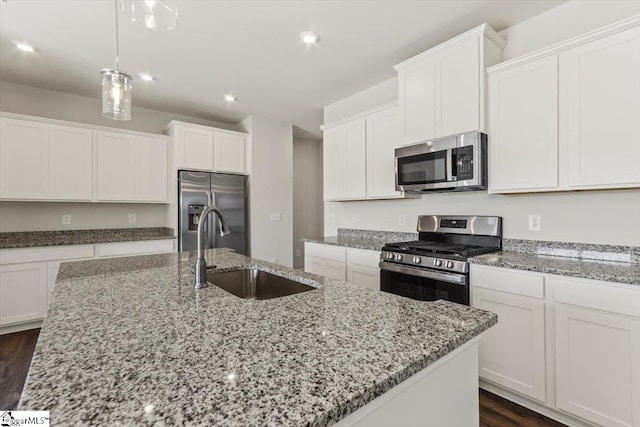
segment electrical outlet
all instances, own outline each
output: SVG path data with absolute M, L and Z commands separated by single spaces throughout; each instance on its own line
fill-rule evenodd
M 406 224 L 406 215 L 400 213 L 398 221 L 398 225 L 403 226 Z
M 270 215 L 270 220 L 273 222 L 278 222 L 282 220 L 282 212 L 271 212 Z
M 275 257 L 274 259 L 270 259 L 270 262 L 274 264 L 277 264 L 277 260 Z
M 541 229 L 541 215 L 539 214 L 530 214 L 528 218 L 528 229 L 531 231 L 540 231 Z
M 336 219 L 336 214 L 334 213 L 332 213 L 330 217 L 331 222 L 334 223 L 336 222 L 337 218 Z
M 71 223 L 71 215 L 69 214 L 63 214 L 62 217 L 62 224 L 65 225 L 70 225 Z
M 352 214 L 351 218 L 351 222 L 352 224 L 356 224 L 357 222 L 357 214 Z
M 300 257 L 301 256 L 301 252 L 298 248 L 298 250 L 296 250 L 296 257 Z
M 131 223 L 135 223 L 136 221 L 136 214 L 134 213 L 130 213 L 128 218 L 128 222 Z

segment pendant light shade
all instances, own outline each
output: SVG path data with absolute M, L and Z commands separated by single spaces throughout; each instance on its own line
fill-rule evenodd
M 176 27 L 178 15 L 178 0 L 120 0 L 120 6 L 124 13 L 134 21 L 140 23 L 146 27 L 152 29 L 168 30 Z
M 132 76 L 115 69 L 106 68 L 101 70 L 102 82 L 102 116 L 116 120 L 131 120 Z

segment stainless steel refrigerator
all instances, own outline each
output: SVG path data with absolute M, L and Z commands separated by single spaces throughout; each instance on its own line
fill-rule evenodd
M 224 237 L 220 236 L 216 215 L 210 214 L 205 231 L 205 249 L 226 247 L 234 249 L 238 253 L 246 255 L 248 249 L 247 176 L 190 171 L 179 171 L 178 178 L 178 222 L 179 226 L 178 241 L 178 251 L 184 251 L 197 250 L 197 228 L 200 215 L 205 207 L 213 204 L 219 208 L 231 232 Z

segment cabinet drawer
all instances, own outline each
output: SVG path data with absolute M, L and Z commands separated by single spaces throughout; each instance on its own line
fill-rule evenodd
M 94 258 L 94 245 L 68 245 L 70 246 L 41 247 L 29 248 L 3 249 L 0 253 L 0 265 L 9 264 L 60 260 Z
M 347 248 L 347 262 L 350 264 L 358 264 L 366 266 L 378 268 L 378 265 L 380 261 L 380 252 L 376 251 L 360 249 L 352 248 Z
M 346 262 L 346 248 L 338 246 L 327 245 L 307 242 L 305 244 L 305 255 L 312 256 L 340 262 Z
M 623 285 L 619 285 L 608 282 L 604 282 L 582 279 L 567 278 L 560 276 L 550 276 L 550 283 L 554 285 L 556 302 L 577 306 L 611 312 L 640 318 L 640 288 L 636 289 L 628 288 Z
M 167 239 L 169 240 L 148 241 L 144 241 L 120 243 L 114 243 L 100 244 L 96 245 L 96 257 L 101 258 L 149 254 L 173 252 L 173 240 Z
M 479 287 L 508 293 L 542 299 L 544 298 L 544 276 L 540 274 L 519 271 L 508 269 L 475 265 L 471 263 L 470 270 L 470 282 L 472 287 Z

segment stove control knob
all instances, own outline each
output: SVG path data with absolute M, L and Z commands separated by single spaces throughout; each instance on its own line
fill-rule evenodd
M 442 260 L 438 259 L 434 259 L 434 263 L 433 261 L 434 266 L 438 267 L 442 266 Z
M 387 252 L 386 257 L 389 260 L 393 260 L 394 258 L 394 254 L 392 253 L 388 253 Z
M 420 257 L 416 256 L 413 259 L 413 263 L 416 264 L 420 264 L 422 260 L 421 259 Z
M 396 260 L 398 261 L 402 261 L 403 259 L 403 255 L 399 254 L 396 256 Z
M 454 265 L 453 261 L 447 261 L 446 263 L 446 267 L 449 268 L 453 268 L 454 266 Z

